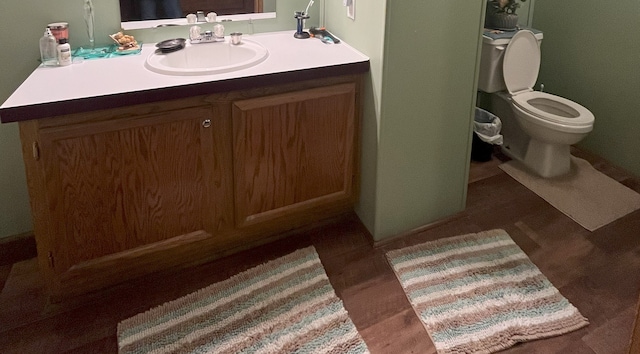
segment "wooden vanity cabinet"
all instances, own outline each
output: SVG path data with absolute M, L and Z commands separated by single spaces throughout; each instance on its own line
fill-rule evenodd
M 339 203 L 353 204 L 355 114 L 355 84 L 351 83 L 233 102 L 233 143 L 236 226 L 241 227 L 258 224 L 299 213 L 304 210 Z
M 40 265 L 54 299 L 83 293 L 156 271 L 201 262 L 272 240 L 283 232 L 338 215 L 352 208 L 357 196 L 357 165 L 359 77 L 346 76 L 338 78 L 241 91 L 20 122 L 20 128 Z
M 61 117 L 21 123 L 21 127 L 40 263 L 54 294 L 80 293 L 102 285 L 183 263 L 182 253 L 197 250 L 198 244 L 231 227 L 233 215 L 229 212 L 225 200 L 231 199 L 231 176 L 223 171 L 229 148 L 221 129 L 227 123 L 224 118 L 216 115 L 212 105 L 155 111 L 162 106 L 146 107 L 149 113 L 120 110 Z

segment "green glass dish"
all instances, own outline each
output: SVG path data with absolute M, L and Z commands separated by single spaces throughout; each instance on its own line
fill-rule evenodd
M 73 57 L 80 57 L 86 60 L 95 59 L 117 57 L 117 56 L 132 55 L 139 54 L 142 49 L 142 43 L 138 43 L 138 47 L 134 49 L 124 50 L 118 50 L 118 46 L 114 44 L 109 46 L 101 47 L 97 47 L 93 49 L 80 47 L 76 49 L 73 53 Z

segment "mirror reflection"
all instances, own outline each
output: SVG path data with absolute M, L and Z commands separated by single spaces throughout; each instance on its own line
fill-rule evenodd
M 218 16 L 257 13 L 270 12 L 275 12 L 275 4 L 276 0 L 120 0 L 121 22 L 143 20 L 166 19 L 184 18 L 187 14 L 203 11 L 205 15 L 209 12 L 215 12 Z

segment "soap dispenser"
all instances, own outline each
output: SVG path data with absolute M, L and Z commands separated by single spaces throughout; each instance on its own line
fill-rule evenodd
M 63 39 L 60 39 L 59 43 L 56 48 L 57 52 L 58 61 L 58 65 L 63 66 L 71 65 L 72 61 L 71 48 L 66 38 L 61 38 Z
M 41 37 L 39 42 L 40 50 L 41 61 L 43 66 L 58 66 L 57 51 L 57 43 L 56 39 L 53 35 L 48 26 L 45 30 L 43 37 Z

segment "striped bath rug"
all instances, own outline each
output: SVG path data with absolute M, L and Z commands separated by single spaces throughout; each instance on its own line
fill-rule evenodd
M 314 248 L 308 247 L 251 269 L 218 283 L 120 322 L 117 330 L 119 353 L 336 353 L 369 353 L 366 346 L 332 287 Z
M 573 305 L 569 303 L 529 259 L 504 230 L 492 230 L 483 232 L 442 239 L 388 252 L 387 257 L 412 305 L 434 343 L 438 353 L 490 353 L 505 349 L 521 342 L 559 335 L 587 326 L 588 322 Z

